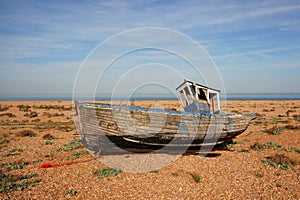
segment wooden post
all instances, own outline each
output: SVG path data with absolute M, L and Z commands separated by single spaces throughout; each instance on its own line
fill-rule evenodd
M 189 103 L 188 98 L 184 89 L 183 87 L 183 90 L 182 90 L 185 97 L 185 101 L 186 101 L 188 105 Z
M 214 106 L 215 108 L 214 101 L 214 97 L 212 97 L 212 113 L 216 112 L 215 111 L 215 109 Z
M 191 97 L 193 93 L 191 89 L 191 85 L 189 83 L 188 88 L 189 91 Z M 195 99 L 195 97 L 193 97 L 193 102 Z M 190 104 L 192 103 L 191 101 Z
M 197 85 L 193 85 L 195 86 L 195 97 L 196 101 L 199 101 L 199 96 L 198 98 L 199 94 L 199 89 Z
M 219 95 L 219 91 L 217 94 L 217 103 L 218 109 L 218 113 L 220 113 L 220 101 L 219 97 L 220 99 Z
M 180 90 L 179 92 L 179 96 L 181 103 L 181 105 L 185 107 L 186 106 L 186 102 L 184 101 L 183 100 L 182 96 L 183 94 Z

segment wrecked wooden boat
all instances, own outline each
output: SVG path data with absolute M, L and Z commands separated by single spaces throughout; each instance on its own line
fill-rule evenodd
M 215 89 L 211 88 L 186 80 L 176 89 L 178 93 L 183 111 L 138 107 L 131 105 L 115 105 L 90 102 L 75 102 L 77 118 L 77 128 L 84 144 L 89 148 L 95 150 L 104 137 L 111 138 L 119 138 L 128 142 L 152 145 L 199 145 L 209 143 L 221 143 L 233 138 L 242 133 L 246 130 L 251 120 L 255 118 L 256 114 L 222 114 L 220 111 L 220 91 Z

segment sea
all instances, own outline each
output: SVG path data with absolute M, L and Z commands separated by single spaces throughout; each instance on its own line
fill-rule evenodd
M 232 100 L 300 100 L 300 93 L 283 93 L 261 94 L 263 93 L 258 94 L 250 93 L 245 94 L 237 93 L 239 94 L 228 93 L 225 97 L 224 93 L 221 97 L 221 99 Z M 72 94 L 0 94 L 0 101 L 56 101 L 54 100 L 61 101 L 72 101 Z M 178 98 L 174 95 L 158 94 L 140 94 L 131 97 L 131 99 L 138 100 L 175 100 Z M 82 100 L 112 100 L 111 95 L 103 94 L 99 95 L 96 95 L 95 98 L 91 99 L 86 98 L 84 95 L 75 99 Z M 113 99 L 116 100 L 128 100 L 128 98 L 124 96 L 114 96 Z

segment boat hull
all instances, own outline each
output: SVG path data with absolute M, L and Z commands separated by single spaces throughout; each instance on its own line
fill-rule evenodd
M 251 120 L 255 118 L 255 114 L 239 115 L 224 115 L 220 114 L 212 115 L 194 114 L 176 111 L 145 108 L 141 108 L 130 106 L 113 106 L 106 104 L 98 104 L 76 103 L 77 122 L 76 125 L 79 130 L 81 137 L 84 142 L 92 144 L 99 142 L 99 138 L 104 135 L 108 137 L 122 137 L 129 141 L 150 144 L 168 144 L 171 140 L 176 145 L 187 144 L 210 143 L 232 139 L 246 130 Z

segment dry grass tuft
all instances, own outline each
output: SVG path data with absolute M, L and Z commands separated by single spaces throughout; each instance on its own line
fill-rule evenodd
M 35 137 L 36 135 L 36 133 L 34 131 L 25 129 L 26 130 L 21 130 L 16 133 L 16 136 L 21 137 Z
M 262 150 L 263 149 L 263 145 L 261 143 L 257 142 L 254 143 L 254 144 L 250 146 L 251 149 L 256 150 Z
M 34 111 L 33 112 L 25 113 L 24 116 L 28 116 L 29 118 L 33 118 L 38 117 L 38 113 Z
M 9 117 L 15 117 L 17 116 L 12 113 L 2 113 L 1 115 L 0 113 L 0 117 L 6 116 Z
M 290 165 L 291 167 L 291 165 L 294 166 L 298 164 L 297 161 L 293 160 L 287 156 L 286 156 L 283 154 L 276 154 L 272 156 L 270 156 L 270 160 L 271 160 L 276 163 L 278 164 L 282 163 L 286 163 Z
M 300 126 L 298 125 L 299 126 L 295 125 L 288 125 L 287 124 L 286 129 L 292 130 L 296 130 L 300 129 Z
M 275 154 L 275 155 L 268 157 L 264 160 L 262 160 L 263 163 L 267 163 L 273 167 L 274 168 L 279 168 L 284 170 L 288 170 L 293 168 L 293 166 L 295 166 L 299 164 L 298 161 L 296 161 L 283 154 Z
M 195 173 L 190 173 L 190 174 L 196 183 L 200 183 L 201 182 L 201 178 L 199 174 Z
M 0 111 L 7 111 L 9 108 L 9 106 L 5 105 L 4 106 L 0 105 Z
M 50 134 L 45 134 L 43 137 L 43 139 L 48 140 L 52 140 L 56 139 L 56 137 Z

